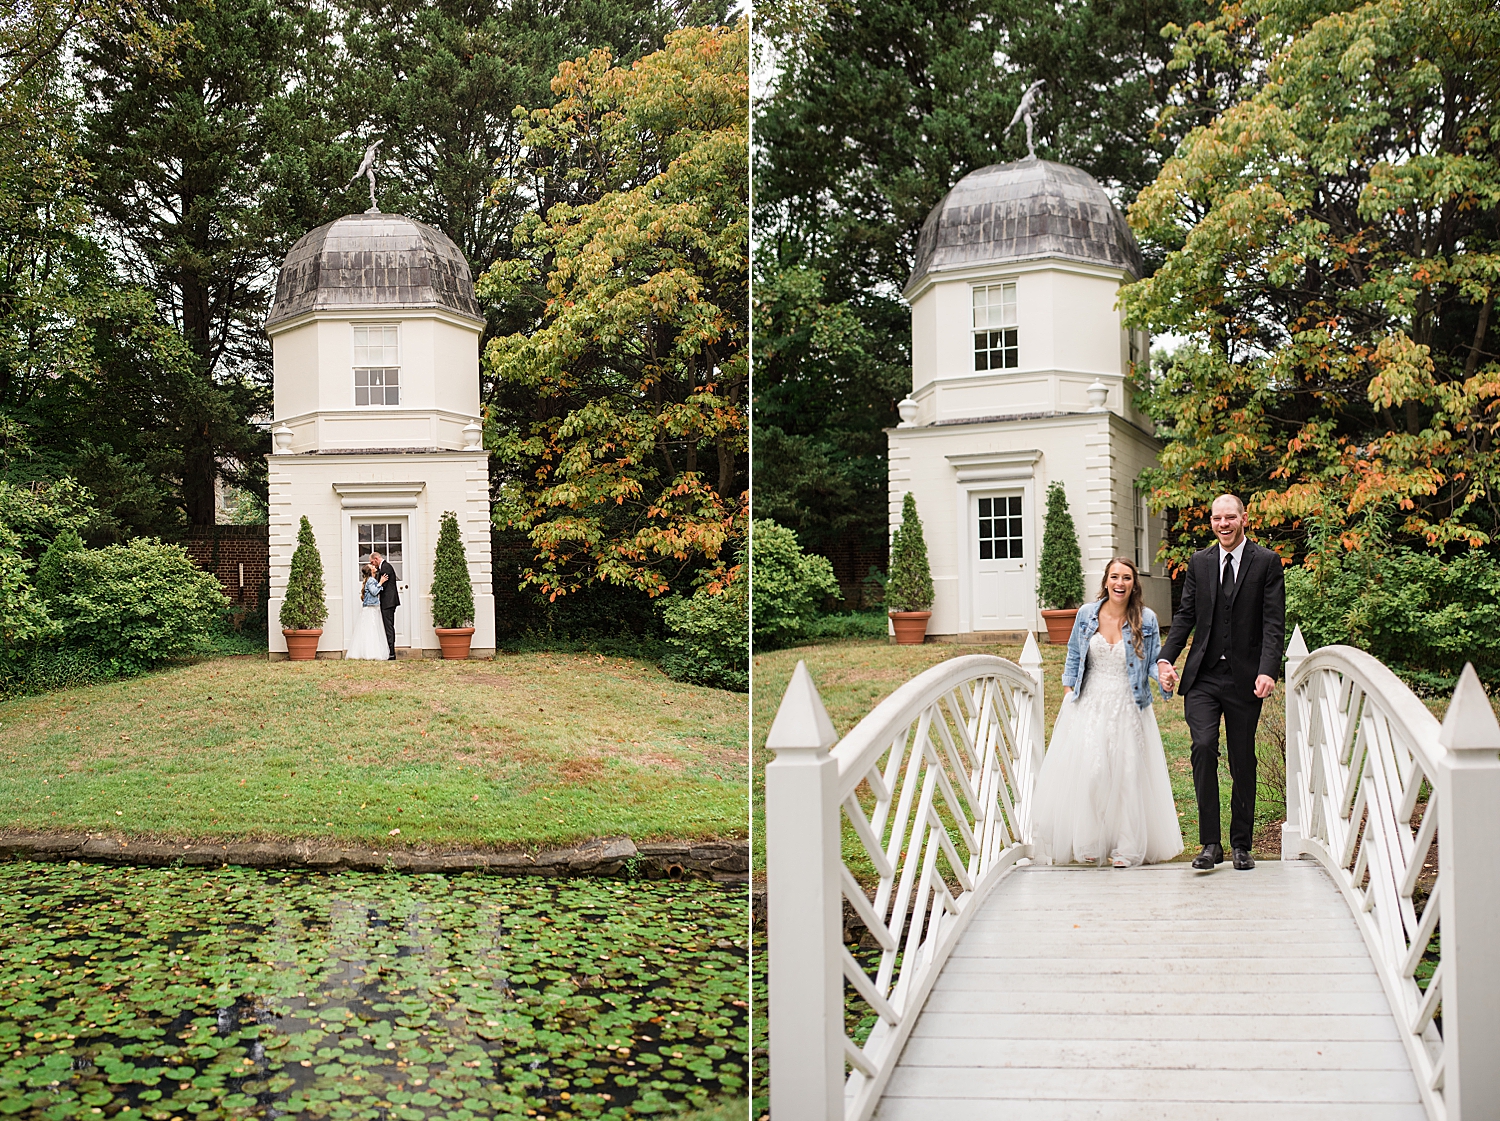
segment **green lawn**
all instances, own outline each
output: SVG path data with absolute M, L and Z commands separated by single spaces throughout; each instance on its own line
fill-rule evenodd
M 584 654 L 526 653 L 479 661 L 273 663 L 250 657 L 213 659 L 133 679 L 0 703 L 0 827 L 10 831 L 103 831 L 140 838 L 248 840 L 325 837 L 349 841 L 460 846 L 538 846 L 624 833 L 635 839 L 746 836 L 745 695 L 674 683 L 646 662 Z
M 964 646 L 945 644 L 894 647 L 883 640 L 856 640 L 795 648 L 755 655 L 753 687 L 753 773 L 756 837 L 763 836 L 764 819 L 763 804 L 764 768 L 771 758 L 764 745 L 775 712 L 797 661 L 805 661 L 839 734 L 845 734 L 882 699 L 919 672 L 950 657 L 986 652 L 1019 661 L 1021 646 Z M 1192 785 L 1189 736 L 1180 698 L 1163 704 L 1157 696 L 1156 711 L 1186 846 L 1180 860 L 1196 856 L 1198 816 Z M 1279 855 L 1279 831 L 1271 825 L 1284 817 L 1284 802 L 1266 784 L 1273 767 L 1263 765 L 1260 772 L 1261 794 L 1257 801 L 1257 855 Z M 1044 692 L 1048 736 L 1062 700 L 1061 674 L 1066 655 L 1066 646 L 1041 646 L 1044 665 Z M 1257 746 L 1264 760 L 1280 750 L 1283 713 L 1281 685 L 1264 707 Z M 1229 777 L 1221 752 L 1221 821 L 1227 846 Z M 763 867 L 762 846 L 756 845 L 757 867 Z

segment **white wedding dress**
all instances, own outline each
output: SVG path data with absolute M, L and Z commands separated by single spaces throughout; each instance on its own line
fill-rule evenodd
M 1125 641 L 1110 644 L 1097 631 L 1090 640 L 1081 692 L 1065 697 L 1037 783 L 1033 804 L 1034 859 L 1041 864 L 1084 862 L 1132 866 L 1169 860 L 1184 850 L 1162 743 L 1152 706 L 1137 707 L 1127 673 Z
M 370 660 L 388 660 L 390 651 L 378 602 L 373 605 L 360 607 L 345 659 Z

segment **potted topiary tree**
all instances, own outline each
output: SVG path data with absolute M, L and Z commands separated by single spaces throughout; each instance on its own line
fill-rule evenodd
M 1068 642 L 1084 592 L 1080 550 L 1064 487 L 1059 481 L 1049 483 L 1038 584 L 1038 593 L 1043 605 L 1042 615 L 1047 627 L 1049 643 L 1058 644 Z
M 473 593 L 464 550 L 455 513 L 449 510 L 442 514 L 437 544 L 432 583 L 434 628 L 438 637 L 444 659 L 465 659 L 469 657 L 475 612 Z
M 909 491 L 903 498 L 902 521 L 892 538 L 890 569 L 885 591 L 888 611 L 898 644 L 923 644 L 934 597 L 934 591 L 925 543 L 914 497 Z
M 309 520 L 303 515 L 300 524 L 297 546 L 292 557 L 286 593 L 279 616 L 290 660 L 314 660 L 327 613 L 321 560 Z

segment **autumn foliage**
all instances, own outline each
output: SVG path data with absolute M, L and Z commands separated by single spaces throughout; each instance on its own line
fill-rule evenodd
M 485 298 L 510 304 L 536 299 L 536 328 L 491 341 L 484 360 L 501 389 L 524 390 L 536 404 L 527 423 L 502 427 L 491 420 L 487 437 L 501 480 L 495 506 L 496 525 L 526 530 L 536 555 L 524 578 L 552 598 L 600 581 L 659 596 L 691 576 L 726 575 L 745 528 L 748 257 L 748 87 L 746 27 L 692 28 L 670 35 L 665 48 L 627 67 L 614 67 L 604 51 L 563 65 L 552 85 L 559 102 L 527 114 L 522 133 L 533 154 L 534 180 L 497 183 L 498 192 L 530 191 L 553 202 L 516 229 L 521 256 L 490 268 L 478 285 Z
M 1500 16 L 1474 0 L 1379 0 L 1350 6 L 1267 0 L 1227 4 L 1216 21 L 1187 28 L 1176 44 L 1183 89 L 1204 64 L 1239 73 L 1241 83 L 1214 120 L 1191 133 L 1130 210 L 1131 223 L 1148 247 L 1166 255 L 1155 275 L 1125 290 L 1122 300 L 1129 322 L 1188 340 L 1143 386 L 1143 400 L 1167 441 L 1153 491 L 1156 504 L 1178 514 L 1168 558 L 1179 562 L 1207 537 L 1207 509 L 1215 493 L 1232 488 L 1246 499 L 1261 536 L 1290 556 L 1304 555 L 1312 525 L 1333 549 L 1355 549 L 1389 529 L 1393 544 L 1438 551 L 1491 544 L 1498 530 L 1500 368 L 1491 320 L 1500 279 L 1500 172 L 1494 154 Z

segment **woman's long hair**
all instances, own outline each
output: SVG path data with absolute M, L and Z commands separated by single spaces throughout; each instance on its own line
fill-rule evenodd
M 1132 645 L 1138 657 L 1144 658 L 1144 649 L 1142 612 L 1143 608 L 1143 593 L 1138 569 L 1132 560 L 1121 555 L 1110 559 L 1105 567 L 1097 600 L 1108 600 L 1108 579 L 1110 570 L 1117 565 L 1122 565 L 1128 568 L 1132 576 L 1132 590 L 1126 602 L 1126 620 L 1132 632 Z

